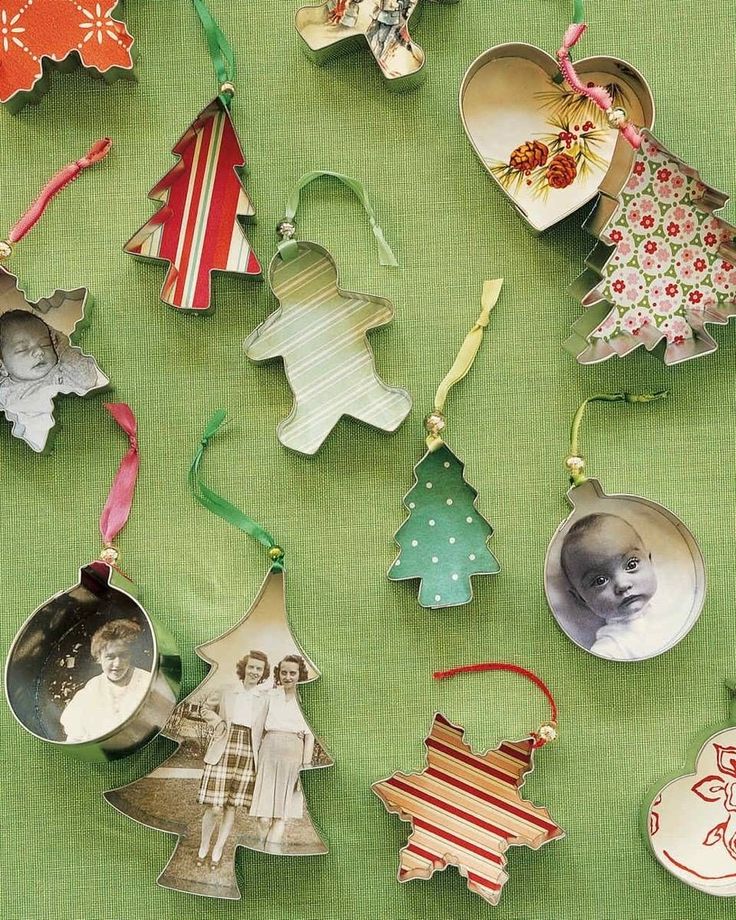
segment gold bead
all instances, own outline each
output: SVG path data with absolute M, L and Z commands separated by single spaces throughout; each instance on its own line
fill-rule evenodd
M 585 468 L 585 460 L 579 456 L 568 456 L 565 460 L 565 466 L 569 473 L 573 475 L 581 474 Z
M 280 547 L 276 546 L 272 546 L 268 551 L 269 557 L 275 561 L 279 559 L 284 555 L 283 551 Z
M 619 129 L 624 126 L 627 120 L 627 114 L 625 110 L 621 108 L 608 108 L 605 113 L 610 127 L 615 129 Z
M 12 244 L 7 241 L 0 241 L 0 262 L 5 261 L 11 257 L 12 253 Z
M 433 436 L 438 436 L 440 432 L 446 428 L 446 421 L 443 415 L 439 411 L 435 411 L 426 417 L 424 423 L 426 431 Z
M 100 555 L 100 559 L 107 564 L 111 566 L 115 565 L 119 557 L 119 552 L 114 546 L 109 545 L 104 547 Z
M 235 88 L 234 84 L 228 81 L 223 83 L 220 87 L 220 93 L 226 95 L 230 96 L 232 98 L 235 94 Z
M 555 725 L 551 723 L 546 723 L 540 727 L 537 734 L 546 744 L 557 739 L 557 730 Z

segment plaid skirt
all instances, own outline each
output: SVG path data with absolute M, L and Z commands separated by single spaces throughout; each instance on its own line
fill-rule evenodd
M 220 806 L 251 806 L 256 772 L 252 745 L 250 728 L 233 724 L 230 729 L 224 753 L 217 764 L 206 764 L 200 785 L 198 800 L 200 804 Z

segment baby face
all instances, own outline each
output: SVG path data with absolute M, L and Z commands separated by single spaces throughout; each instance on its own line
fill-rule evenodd
M 606 516 L 578 539 L 566 554 L 565 569 L 574 591 L 589 609 L 605 620 L 625 621 L 634 617 L 647 605 L 657 590 L 657 580 L 650 554 L 634 529 L 622 519 L 614 516 Z
M 130 642 L 119 640 L 111 640 L 104 645 L 100 658 L 100 664 L 107 679 L 116 684 L 124 684 L 132 671 Z
M 47 326 L 43 321 L 31 314 L 25 314 L 21 317 L 10 317 L 0 324 L 0 359 L 11 379 L 24 382 L 42 379 L 58 362 L 58 357 Z

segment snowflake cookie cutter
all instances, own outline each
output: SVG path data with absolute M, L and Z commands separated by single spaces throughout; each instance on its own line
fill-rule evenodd
M 136 80 L 134 41 L 118 14 L 122 0 L 36 0 L 4 0 L 0 9 L 0 100 L 13 115 L 29 104 L 38 104 L 45 93 L 49 91 L 51 70 L 68 73 L 80 66 L 92 75 L 110 83 L 120 79 Z
M 70 291 L 58 290 L 34 303 L 27 301 L 19 286 L 17 277 L 0 266 L 0 410 L 12 424 L 12 434 L 38 453 L 46 452 L 51 446 L 51 436 L 57 427 L 54 416 L 54 401 L 57 395 L 73 394 L 84 396 L 106 389 L 110 382 L 100 369 L 93 357 L 85 353 L 73 341 L 89 321 L 91 300 L 85 287 Z
M 318 5 L 301 7 L 295 14 L 295 25 L 306 55 L 317 64 L 323 64 L 335 58 L 367 45 L 376 61 L 387 87 L 399 91 L 408 91 L 416 88 L 424 80 L 426 58 L 423 49 L 414 42 L 409 32 L 409 24 L 415 25 L 426 0 L 326 0 Z M 459 0 L 433 0 L 445 4 L 455 3 Z
M 551 818 L 547 810 L 521 798 L 519 792 L 534 767 L 535 738 L 528 737 L 516 742 L 503 741 L 496 747 L 478 755 L 464 739 L 465 729 L 449 721 L 443 714 L 436 712 L 428 735 L 425 739 L 426 765 L 422 771 L 408 774 L 399 772 L 372 785 L 372 789 L 390 813 L 411 824 L 412 829 L 406 844 L 401 850 L 397 877 L 399 882 L 431 878 L 434 873 L 454 864 L 470 890 L 492 905 L 498 905 L 507 878 L 505 853 L 510 846 L 527 846 L 535 850 L 552 841 L 564 837 L 564 832 Z

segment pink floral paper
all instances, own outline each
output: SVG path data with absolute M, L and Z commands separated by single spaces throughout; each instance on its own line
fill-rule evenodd
M 688 167 L 662 147 L 651 134 L 646 133 L 626 184 L 619 197 L 619 207 L 599 238 L 615 248 L 602 270 L 602 280 L 585 300 L 606 300 L 614 306 L 603 321 L 587 338 L 598 352 L 625 354 L 644 343 L 650 350 L 662 338 L 666 339 L 665 361 L 669 364 L 715 350 L 716 343 L 705 330 L 706 323 L 724 323 L 736 313 L 736 266 L 719 255 L 719 249 L 736 238 L 735 228 L 716 217 L 706 199 L 709 189 Z

